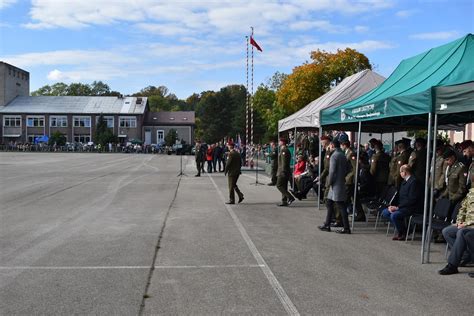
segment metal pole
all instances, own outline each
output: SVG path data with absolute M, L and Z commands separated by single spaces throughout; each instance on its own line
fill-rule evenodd
M 318 163 L 318 176 L 319 180 L 318 189 L 318 195 L 317 197 L 318 201 L 317 203 L 318 207 L 318 211 L 320 210 L 321 192 L 321 167 L 322 161 L 323 161 L 321 156 L 322 154 L 322 146 L 321 142 L 322 130 L 322 126 L 320 126 L 319 129 L 318 142 L 319 146 Z
M 356 167 L 354 179 L 354 192 L 353 199 L 352 220 L 351 230 L 352 229 L 353 231 L 354 227 L 355 219 L 356 207 L 357 191 L 358 183 L 359 163 L 360 151 L 361 131 L 361 121 L 359 121 L 358 137 L 357 142 L 357 148 L 355 148 L 356 152 Z
M 429 217 L 428 230 L 428 238 L 426 262 L 429 263 L 430 261 L 430 243 L 431 237 L 432 217 L 434 198 L 434 190 L 435 176 L 436 150 L 437 128 L 438 118 L 436 113 L 434 119 L 433 139 L 432 146 L 432 150 L 431 165 L 428 169 L 428 154 L 427 155 L 427 170 L 431 170 L 432 183 L 431 183 L 429 212 L 428 219 Z M 427 147 L 427 154 L 429 152 Z
M 426 222 L 428 210 L 428 202 L 427 198 L 428 192 L 428 187 L 429 186 L 425 185 L 425 196 L 423 216 L 422 242 L 421 255 L 421 264 L 425 263 L 424 261 L 425 247 L 426 235 L 427 231 Z M 432 125 L 432 114 L 431 111 L 428 115 L 428 128 L 427 153 L 428 153 L 430 148 L 431 143 Z M 427 154 L 426 162 L 427 166 L 426 165 L 427 168 L 425 174 L 425 183 L 428 183 L 429 171 L 429 163 L 430 159 L 429 154 Z
M 297 127 L 295 127 L 294 134 L 294 150 L 293 157 L 294 161 L 293 168 L 292 187 L 293 190 L 295 190 L 295 177 L 294 173 L 295 173 L 296 162 L 297 160 L 296 155 L 296 151 L 297 139 L 296 135 L 297 131 Z

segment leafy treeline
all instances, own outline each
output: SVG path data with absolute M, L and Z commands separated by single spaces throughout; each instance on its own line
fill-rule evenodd
M 254 143 L 266 142 L 277 137 L 279 120 L 297 111 L 325 93 L 342 81 L 346 77 L 365 69 L 372 69 L 367 57 L 353 49 L 348 48 L 332 53 L 318 50 L 310 53 L 311 60 L 299 66 L 295 67 L 290 75 L 277 72 L 269 79 L 258 87 L 253 98 L 254 110 Z M 207 142 L 216 142 L 228 136 L 235 137 L 238 133 L 245 141 L 246 89 L 241 85 L 229 85 L 217 91 L 206 91 L 199 93 L 194 93 L 185 100 L 181 100 L 164 86 L 148 86 L 132 95 L 148 97 L 148 104 L 151 111 L 196 111 L 196 135 Z M 57 83 L 51 86 L 47 85 L 32 93 L 32 95 L 93 95 L 97 96 L 120 95 L 115 91 L 111 91 L 108 85 L 100 81 L 94 81 L 91 85 L 76 83 L 71 84 Z

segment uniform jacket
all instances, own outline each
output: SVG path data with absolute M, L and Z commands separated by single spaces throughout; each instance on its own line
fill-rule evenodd
M 291 173 L 290 166 L 291 154 L 287 147 L 286 146 L 282 146 L 278 157 L 278 163 L 277 176 L 282 177 L 290 177 Z
M 374 179 L 369 170 L 369 166 L 364 164 L 360 166 L 358 181 L 359 184 L 358 189 L 360 197 L 370 197 L 374 195 L 375 193 L 375 186 Z
M 400 186 L 399 193 L 399 203 L 398 207 L 409 214 L 414 213 L 418 209 L 422 207 L 423 203 L 421 186 L 420 185 L 416 178 L 412 175 L 407 181 L 403 180 Z
M 404 180 L 403 179 L 400 175 L 399 171 L 401 166 L 405 164 L 408 164 L 409 160 L 412 150 L 411 148 L 408 148 L 398 155 L 396 161 L 397 170 L 396 176 L 394 173 L 395 179 L 394 177 L 395 186 L 398 188 L 402 182 Z
M 278 147 L 277 149 L 276 145 L 274 149 L 271 149 L 269 156 L 271 160 L 271 166 L 272 170 L 276 170 L 278 167 Z
M 436 190 L 443 190 L 445 185 L 445 176 L 443 172 L 444 169 L 445 171 L 445 162 L 442 156 L 437 156 L 435 162 L 435 181 L 434 185 Z
M 414 150 L 410 155 L 408 164 L 412 169 L 413 174 L 416 178 L 419 181 L 423 183 L 425 182 L 426 170 L 426 161 L 427 149 L 423 148 L 419 150 Z
M 378 151 L 372 156 L 370 168 L 370 172 L 374 177 L 374 181 L 378 183 L 387 183 L 389 174 L 389 161 L 390 157 L 384 152 L 382 151 Z
M 454 202 L 461 200 L 464 196 L 467 190 L 466 187 L 466 183 L 467 171 L 465 166 L 461 162 L 457 161 L 448 169 L 447 174 L 448 179 L 447 184 L 445 181 L 445 189 L 440 197 L 445 197 Z M 443 172 L 443 177 L 445 177 L 448 166 L 446 163 Z
M 204 161 L 204 147 L 203 149 L 202 145 L 196 145 L 195 152 L 195 160 L 196 162 L 200 162 Z
M 346 158 L 344 154 L 340 148 L 336 148 L 333 152 L 330 158 L 329 171 L 327 179 L 327 183 L 329 188 L 327 199 L 335 201 L 346 201 L 347 198 L 345 182 L 345 177 L 348 172 L 348 167 Z
M 354 184 L 354 180 L 356 169 L 356 156 L 354 152 L 351 148 L 348 148 L 345 153 L 349 168 L 349 171 L 345 178 L 345 181 L 347 185 L 352 185 Z
M 395 185 L 395 180 L 398 176 L 399 170 L 397 163 L 397 160 L 399 153 L 396 153 L 395 156 L 392 157 L 389 163 L 389 174 L 387 184 L 390 185 Z
M 332 153 L 328 147 L 325 151 L 323 165 L 323 170 L 322 168 L 320 179 L 320 183 L 322 183 L 326 184 L 327 182 L 327 177 L 329 173 L 330 163 L 330 158 L 332 154 Z
M 468 193 L 467 195 L 462 202 L 461 207 L 459 210 L 456 222 L 458 223 L 456 224 L 463 223 L 467 226 L 474 227 L 474 188 L 471 188 Z
M 233 150 L 231 150 L 228 155 L 228 158 L 225 167 L 224 173 L 227 174 L 232 177 L 233 176 L 237 176 L 241 174 L 241 159 L 240 155 L 237 151 Z

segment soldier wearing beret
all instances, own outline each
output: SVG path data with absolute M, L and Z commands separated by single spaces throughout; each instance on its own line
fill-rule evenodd
M 282 138 L 279 140 L 280 150 L 278 157 L 277 182 L 277 189 L 281 192 L 282 196 L 282 202 L 277 206 L 288 206 L 295 200 L 293 196 L 288 192 L 288 183 L 291 175 L 290 164 L 291 158 L 291 154 L 289 150 L 286 145 L 286 139 Z
M 444 181 L 444 187 L 443 191 L 440 196 L 442 198 L 448 198 L 451 203 L 451 210 L 465 195 L 467 191 L 466 185 L 467 179 L 467 170 L 463 163 L 457 160 L 457 156 L 454 150 L 449 149 L 444 153 L 443 157 L 445 161 L 445 166 L 443 171 Z

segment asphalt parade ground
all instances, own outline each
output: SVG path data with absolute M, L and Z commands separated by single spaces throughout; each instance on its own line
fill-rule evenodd
M 281 196 L 274 186 L 256 185 L 254 172 L 244 172 L 238 183 L 245 196 L 242 204 L 224 205 L 228 197 L 227 180 L 222 173 L 205 174 L 195 178 L 194 156 L 183 156 L 184 176 L 177 176 L 180 170 L 180 156 L 130 154 L 0 153 L 0 315 L 215 315 L 230 314 L 287 315 L 470 315 L 474 309 L 474 280 L 467 275 L 474 267 L 460 268 L 460 274 L 440 277 L 436 272 L 445 265 L 444 244 L 432 244 L 431 263 L 420 265 L 420 241 L 408 242 L 393 241 L 385 235 L 385 225 L 377 231 L 358 222 L 352 235 L 321 232 L 316 228 L 324 221 L 325 209 L 318 210 L 314 196 L 285 208 L 276 207 Z M 260 180 L 266 183 L 269 178 L 260 174 Z

